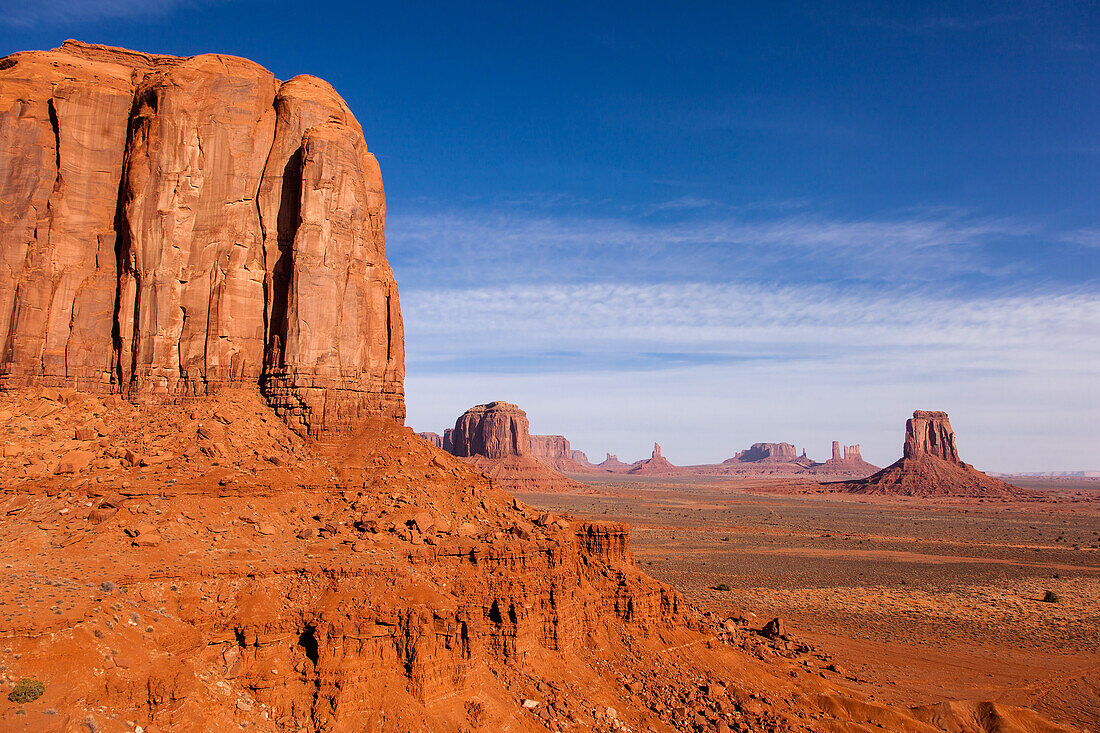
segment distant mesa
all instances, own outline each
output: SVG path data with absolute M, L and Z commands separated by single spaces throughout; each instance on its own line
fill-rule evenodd
M 527 414 L 515 404 L 501 401 L 496 401 L 471 408 L 458 418 L 453 429 L 448 429 L 439 439 L 439 445 L 450 453 L 467 461 L 507 490 L 528 492 L 570 490 L 581 485 L 539 460 L 535 452 L 554 455 L 559 466 L 571 461 L 569 443 L 561 436 L 530 436 Z M 425 433 L 420 436 L 434 443 L 435 433 Z
M 907 422 L 902 458 L 890 466 L 864 479 L 841 484 L 849 492 L 863 494 L 929 497 L 948 497 L 1014 499 L 1039 498 L 1040 494 L 1022 489 L 987 475 L 962 461 L 959 456 L 955 434 L 946 412 L 917 410 Z
M 727 464 L 736 463 L 777 462 L 792 462 L 798 458 L 797 448 L 792 444 L 788 443 L 755 443 L 748 449 L 740 451 L 733 457 L 723 462 Z
M 442 449 L 443 447 L 443 437 L 437 433 L 431 432 L 420 432 L 416 434 L 436 447 Z
M 547 467 L 563 473 L 585 473 L 593 471 L 593 467 L 583 452 L 573 450 L 568 440 L 563 435 L 530 435 L 532 455 Z
M 612 472 L 624 472 L 632 469 L 632 464 L 625 463 L 619 460 L 618 456 L 608 452 L 604 461 L 596 465 L 600 469 Z

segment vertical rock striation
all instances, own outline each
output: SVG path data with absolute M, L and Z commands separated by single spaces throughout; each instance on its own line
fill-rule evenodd
M 955 435 L 946 412 L 916 410 L 906 424 L 906 431 L 903 449 L 903 458 L 918 459 L 926 455 L 934 456 L 950 463 L 962 464 L 958 454 Z
M 55 51 L 18 53 L 0 60 L 0 233 L 0 387 L 42 384 L 121 393 L 138 402 L 209 394 L 225 386 L 258 385 L 274 408 L 299 432 L 319 435 L 343 431 L 368 415 L 403 420 L 403 331 L 396 284 L 385 256 L 385 202 L 379 166 L 365 144 L 361 128 L 341 98 L 326 82 L 305 75 L 282 83 L 254 62 L 218 54 L 183 58 L 151 55 L 69 41 Z
M 523 410 L 511 403 L 498 401 L 470 408 L 457 420 L 452 435 L 452 454 L 461 457 L 483 456 L 490 459 L 499 459 L 511 456 L 530 455 L 531 449 L 528 418 Z

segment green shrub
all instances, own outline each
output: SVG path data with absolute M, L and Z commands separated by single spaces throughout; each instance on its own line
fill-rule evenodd
M 1049 603 L 1057 603 L 1061 601 L 1058 595 L 1052 591 L 1046 590 L 1041 601 Z
M 12 692 L 8 696 L 9 701 L 17 703 L 21 703 L 32 702 L 41 697 L 46 687 L 42 681 L 35 679 L 23 679 L 17 682 Z

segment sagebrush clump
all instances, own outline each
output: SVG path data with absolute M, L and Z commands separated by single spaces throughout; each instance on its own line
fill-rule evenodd
M 12 692 L 8 696 L 9 701 L 17 703 L 21 703 L 32 702 L 42 696 L 46 687 L 42 681 L 35 679 L 23 679 L 17 682 Z

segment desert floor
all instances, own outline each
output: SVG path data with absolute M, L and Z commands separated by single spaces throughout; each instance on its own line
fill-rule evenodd
M 887 703 L 917 705 L 946 700 L 991 700 L 1031 707 L 1051 720 L 1100 731 L 1100 501 L 1005 504 L 899 500 L 816 493 L 817 487 L 785 480 L 645 479 L 575 477 L 588 482 L 588 494 L 521 494 L 528 503 L 573 515 L 627 521 L 633 526 L 632 545 L 640 565 L 679 589 L 701 609 L 724 613 L 742 612 L 758 627 L 779 615 L 795 635 L 829 653 L 865 692 Z M 1100 500 L 1100 480 L 1053 482 L 1051 496 L 1093 496 Z M 1047 590 L 1057 595 L 1058 602 L 1043 602 Z M 1043 481 L 1029 481 L 1028 488 L 1043 488 Z

